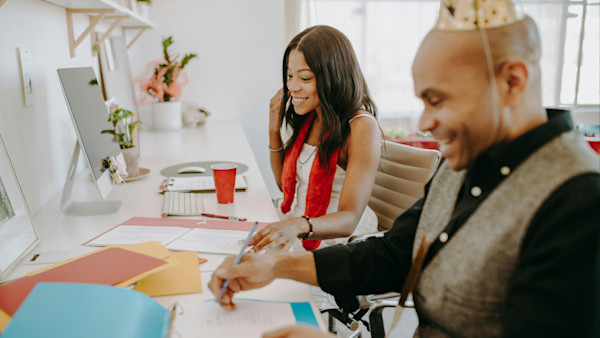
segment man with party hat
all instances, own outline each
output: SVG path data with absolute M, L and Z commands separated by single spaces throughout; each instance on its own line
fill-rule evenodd
M 316 285 L 335 296 L 338 305 L 349 312 L 357 308 L 356 295 L 400 291 L 413 265 L 413 258 L 422 258 L 421 238 L 431 239 L 412 293 L 419 318 L 417 336 L 598 337 L 600 279 L 600 159 L 575 131 L 568 111 L 543 109 L 541 96 L 540 41 L 536 26 L 515 1 L 472 0 L 468 1 L 444 0 L 436 26 L 423 41 L 413 63 L 414 89 L 425 105 L 419 124 L 421 130 L 430 132 L 439 142 L 445 159 L 426 188 L 425 197 L 399 217 L 385 236 L 346 246 L 339 245 L 310 252 L 294 253 L 248 254 L 237 267 L 228 260 L 213 275 L 210 286 L 217 296 L 224 279 L 232 278 L 221 301 L 222 306 L 233 308 L 232 295 L 238 291 L 264 286 L 276 278 L 288 278 Z M 302 336 L 316 333 L 306 328 L 294 327 L 275 332 L 269 337 Z

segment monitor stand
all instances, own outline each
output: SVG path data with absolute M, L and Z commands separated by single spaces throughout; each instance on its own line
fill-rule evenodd
M 122 201 L 105 201 L 83 202 L 77 202 L 72 200 L 72 190 L 81 148 L 79 142 L 76 140 L 69 167 L 62 194 L 60 203 L 62 211 L 67 215 L 97 215 L 112 214 L 117 212 L 121 205 Z

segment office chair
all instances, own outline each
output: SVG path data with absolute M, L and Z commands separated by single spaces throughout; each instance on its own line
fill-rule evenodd
M 371 237 L 380 237 L 391 228 L 395 219 L 424 195 L 424 186 L 431 178 L 437 169 L 442 154 L 436 150 L 418 148 L 401 144 L 385 141 L 382 151 L 373 189 L 368 204 L 371 209 L 377 214 L 379 232 L 349 237 L 348 243 L 361 241 Z M 399 302 L 388 299 L 401 296 L 397 293 L 388 293 L 379 295 L 357 296 L 360 305 L 359 310 L 351 314 L 340 309 L 325 310 L 329 315 L 329 330 L 335 332 L 335 326 L 334 317 L 353 331 L 359 328 L 359 321 L 363 323 L 371 333 L 373 337 L 385 337 L 382 315 L 383 308 L 394 307 Z M 371 309 L 368 322 L 361 318 Z M 412 307 L 412 302 L 408 301 L 405 307 Z

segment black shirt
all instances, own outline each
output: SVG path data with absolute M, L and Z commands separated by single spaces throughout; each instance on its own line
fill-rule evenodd
M 585 337 L 591 335 L 592 328 L 600 319 L 599 299 L 600 295 L 600 258 L 597 253 L 600 249 L 600 174 L 590 173 L 573 177 L 553 192 L 536 213 L 524 237 L 517 266 L 510 280 L 504 316 L 504 335 L 508 337 L 557 336 Z M 372 238 L 366 241 L 346 246 L 339 245 L 314 251 L 319 284 L 323 290 L 334 295 L 339 306 L 350 312 L 357 308 L 356 295 L 399 291 L 411 266 L 413 244 L 417 226 L 428 191 L 429 183 L 425 190 L 425 196 L 395 220 L 393 227 L 381 238 Z M 450 221 L 444 231 L 450 240 L 485 198 L 526 158 L 555 137 L 574 128 L 568 112 L 559 110 L 548 110 L 549 121 L 511 141 L 493 148 L 478 157 L 466 174 Z M 424 264 L 428 263 L 445 245 L 438 238 L 432 243 Z

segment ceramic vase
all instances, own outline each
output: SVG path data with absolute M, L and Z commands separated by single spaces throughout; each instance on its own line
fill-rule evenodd
M 136 177 L 139 173 L 139 148 L 135 146 L 121 149 L 127 167 L 127 171 L 128 177 Z
M 178 101 L 169 101 L 165 102 L 159 102 L 153 103 L 152 108 L 153 126 L 154 130 L 163 131 L 177 130 L 182 128 L 182 118 L 181 103 Z
M 139 1 L 138 0 L 137 5 L 138 13 L 142 18 L 147 20 L 149 17 L 149 13 L 150 7 L 148 3 L 147 2 Z

